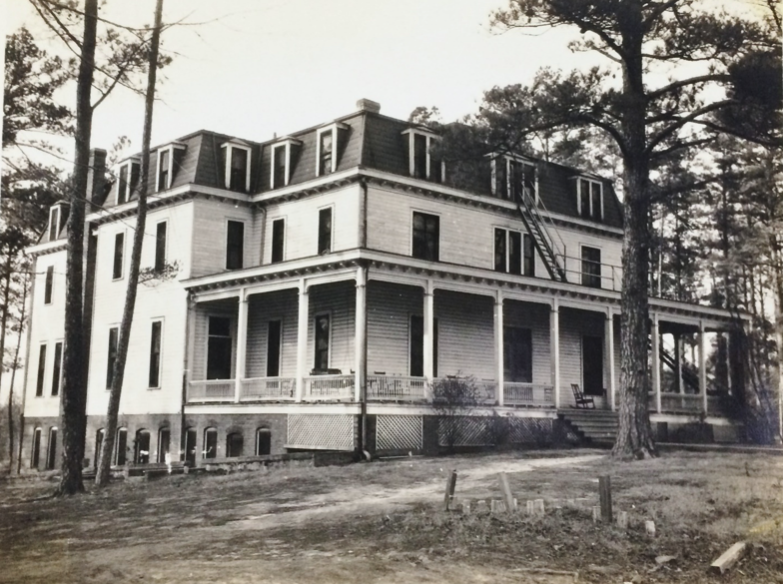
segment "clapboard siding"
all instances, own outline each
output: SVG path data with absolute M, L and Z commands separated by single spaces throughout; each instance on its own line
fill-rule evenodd
M 282 324 L 282 347 L 280 369 L 280 377 L 291 377 L 296 376 L 298 299 L 298 292 L 294 290 L 284 290 L 265 294 L 261 294 L 250 296 L 248 304 L 248 317 L 247 360 L 246 376 L 250 378 L 265 377 L 267 370 L 267 351 L 268 327 L 269 321 L 280 320 Z
M 410 375 L 409 356 L 409 337 L 410 315 L 423 315 L 423 289 L 419 287 L 407 286 L 384 282 L 370 281 L 368 285 L 368 315 L 367 320 L 368 326 L 367 371 L 371 374 L 376 371 L 391 375 Z
M 620 239 L 611 239 L 588 234 L 581 231 L 563 228 L 559 228 L 558 233 L 565 246 L 567 278 L 570 283 L 581 283 L 581 246 L 587 246 L 600 249 L 602 266 L 601 274 L 602 278 L 602 288 L 611 289 L 614 276 L 615 290 L 620 291 L 621 273 L 619 267 L 621 263 L 622 243 Z M 614 272 L 611 266 L 615 267 Z
M 438 320 L 438 376 L 455 375 L 471 375 L 479 379 L 495 379 L 493 299 L 487 296 L 481 296 L 438 290 L 435 295 L 435 316 Z
M 245 207 L 236 207 L 232 204 L 196 198 L 193 202 L 194 214 L 193 224 L 194 234 L 192 247 L 193 267 L 193 277 L 222 272 L 226 271 L 227 222 L 231 220 L 244 222 L 244 249 L 243 264 L 245 268 L 259 265 L 260 245 L 253 211 Z
M 266 208 L 266 222 L 264 230 L 263 264 L 271 263 L 272 243 L 272 222 L 281 218 L 285 220 L 284 261 L 316 256 L 318 251 L 318 225 L 320 209 L 332 206 L 332 251 L 340 251 L 359 247 L 359 210 L 360 190 L 357 185 L 353 185 L 319 195 L 282 203 L 270 203 Z
M 314 367 L 314 326 L 315 316 L 324 313 L 330 314 L 330 341 L 329 368 L 339 369 L 346 374 L 355 368 L 354 344 L 355 332 L 355 283 L 351 281 L 336 283 L 311 287 L 309 293 L 309 316 L 308 331 L 307 372 Z

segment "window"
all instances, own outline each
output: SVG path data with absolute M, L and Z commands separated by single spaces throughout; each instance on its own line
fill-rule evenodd
M 229 220 L 227 224 L 226 266 L 227 270 L 242 269 L 243 265 L 244 231 L 244 222 Z
M 579 215 L 584 218 L 599 221 L 603 220 L 603 184 L 599 181 L 581 178 L 577 182 L 577 198 Z
M 329 132 L 324 132 L 319 135 L 319 165 L 318 176 L 324 175 L 333 172 L 333 134 L 330 130 Z
M 166 246 L 167 222 L 159 222 L 156 227 L 155 252 L 155 259 L 154 268 L 155 272 L 161 272 L 165 269 L 166 263 Z
M 117 233 L 115 236 L 115 240 L 113 262 L 113 269 L 112 276 L 114 280 L 121 279 L 123 276 L 123 266 L 124 244 L 124 233 Z
M 439 261 L 439 217 L 419 212 L 413 212 L 413 228 L 412 257 L 433 261 Z
M 141 429 L 136 432 L 134 447 L 134 464 L 149 464 L 150 460 L 150 432 L 145 429 Z
M 285 224 L 285 219 L 278 219 L 273 221 L 272 226 L 272 242 L 271 263 L 283 262 L 284 256 Z
M 60 228 L 60 220 L 61 210 L 59 205 L 55 205 L 50 208 L 49 223 L 49 232 L 48 237 L 50 243 L 58 239 Z
M 224 185 L 226 189 L 241 192 L 246 192 L 250 190 L 250 166 L 251 148 L 243 142 L 237 141 L 224 143 L 221 147 L 221 155 L 224 172 Z
M 96 436 L 94 456 L 93 462 L 94 462 L 93 466 L 96 470 L 99 466 L 103 443 L 105 436 L 105 429 L 102 428 L 97 431 Z
M 127 461 L 127 428 L 119 428 L 117 431 L 116 445 L 115 450 L 115 464 L 118 466 L 124 466 Z
M 287 145 L 283 144 L 273 147 L 272 152 L 272 168 L 271 189 L 279 188 L 287 185 L 289 180 L 287 158 Z
M 534 277 L 535 275 L 535 250 L 533 238 L 528 234 L 523 234 L 523 274 L 527 276 Z
M 166 460 L 170 452 L 170 431 L 169 427 L 159 428 L 158 437 L 157 463 L 168 463 L 171 459 Z
M 411 315 L 410 324 L 410 340 L 409 344 L 410 356 L 410 375 L 413 377 L 420 377 L 424 376 L 424 321 L 422 315 Z M 438 352 L 438 321 L 434 318 L 433 325 L 433 376 L 437 378 Z
M 281 350 L 282 340 L 282 323 L 279 319 L 268 322 L 266 375 L 269 377 L 278 377 L 280 374 Z
M 583 391 L 586 395 L 601 396 L 604 394 L 603 387 L 603 348 L 604 342 L 603 337 L 582 336 L 582 373 Z
M 231 319 L 227 317 L 210 316 L 208 323 L 207 375 L 207 379 L 231 379 L 232 351 Z
M 170 187 L 171 169 L 171 149 L 166 149 L 164 150 L 159 150 L 157 160 L 158 166 L 156 191 L 166 190 Z
M 493 194 L 504 199 L 514 200 L 517 195 L 523 195 L 534 201 L 538 201 L 537 174 L 535 164 L 508 156 L 497 156 L 493 161 L 493 182 L 492 186 Z
M 119 335 L 119 330 L 116 326 L 109 329 L 109 333 L 107 366 L 106 388 L 111 390 L 113 379 L 115 362 L 117 358 Z
M 197 432 L 195 428 L 190 427 L 186 429 L 185 438 L 185 462 L 190 466 L 196 465 L 197 453 Z
M 315 316 L 314 324 L 315 331 L 314 370 L 325 370 L 329 368 L 330 330 L 330 314 L 322 314 Z
M 316 149 L 316 176 L 323 176 L 337 171 L 337 162 L 338 148 L 348 129 L 347 125 L 336 123 L 318 130 L 317 134 Z
M 530 329 L 511 327 L 504 327 L 504 380 L 512 382 L 532 382 L 532 335 Z
M 51 396 L 58 396 L 61 384 L 61 377 L 62 357 L 63 343 L 58 341 L 55 345 L 53 371 L 51 391 Z
M 582 262 L 582 285 L 597 288 L 602 288 L 601 275 L 601 250 L 597 248 L 582 246 L 581 250 Z
M 151 339 L 150 350 L 149 373 L 149 388 L 160 388 L 161 345 L 162 321 L 153 321 L 151 327 Z
M 128 161 L 120 166 L 119 172 L 118 185 L 116 204 L 120 205 L 129 201 L 133 192 L 138 184 L 140 176 L 140 164 L 136 161 Z
M 44 299 L 44 304 L 52 304 L 53 280 L 53 274 L 54 266 L 48 266 L 46 270 L 45 280 Z
M 494 236 L 494 269 L 499 272 L 515 274 L 523 274 L 527 276 L 535 276 L 535 268 L 533 241 L 531 235 L 503 229 L 496 228 Z
M 129 181 L 128 172 L 129 169 L 127 165 L 122 165 L 119 170 L 118 186 L 117 201 L 117 205 L 121 205 L 127 201 L 127 193 Z
M 226 457 L 239 457 L 243 455 L 243 436 L 241 432 L 232 432 L 227 435 L 226 442 Z
M 256 433 L 255 455 L 259 456 L 271 454 L 271 431 L 267 428 L 259 428 Z
M 217 430 L 214 428 L 207 428 L 204 432 L 204 449 L 202 454 L 204 459 L 213 459 L 217 457 Z
M 331 252 L 332 238 L 332 208 L 326 208 L 319 211 L 318 234 L 318 254 L 325 254 Z
M 34 430 L 31 448 L 31 458 L 30 467 L 36 469 L 39 467 L 40 459 L 40 452 L 42 429 L 39 427 Z
M 439 154 L 433 152 L 436 141 L 441 140 L 438 136 L 421 131 L 411 129 L 402 133 L 408 135 L 409 163 L 409 173 L 413 177 L 432 181 L 438 183 L 442 183 L 445 179 L 445 166 Z
M 43 391 L 45 379 L 46 355 L 47 348 L 46 344 L 41 344 L 39 350 L 38 368 L 36 390 L 36 397 L 40 397 L 43 396 Z
M 58 431 L 57 427 L 50 428 L 48 446 L 47 451 L 46 470 L 53 470 L 56 466 L 57 440 Z

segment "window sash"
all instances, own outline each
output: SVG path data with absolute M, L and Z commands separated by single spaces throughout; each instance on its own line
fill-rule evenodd
M 113 261 L 113 279 L 121 279 L 123 276 L 123 266 L 124 244 L 124 233 L 117 233 L 115 236 L 115 241 Z
M 331 252 L 332 228 L 332 209 L 330 208 L 319 210 L 318 242 L 318 254 L 323 254 Z
M 151 326 L 150 358 L 149 365 L 149 388 L 155 388 L 160 387 L 161 348 L 162 334 L 162 321 L 154 321 Z
M 272 222 L 272 239 L 271 262 L 272 263 L 282 262 L 284 258 L 285 223 L 285 219 L 278 219 Z
M 331 173 L 333 169 L 333 151 L 334 143 L 332 130 L 328 130 L 320 134 L 319 141 L 319 176 Z
M 50 242 L 54 241 L 58 238 L 60 225 L 60 210 L 59 206 L 54 206 L 50 211 L 49 238 Z
M 109 331 L 107 368 L 106 385 L 106 389 L 111 389 L 113 381 L 114 364 L 117 358 L 119 335 L 119 329 L 116 327 L 111 327 Z
M 413 217 L 413 257 L 433 261 L 439 261 L 439 217 L 437 216 L 414 212 Z
M 597 288 L 602 288 L 601 277 L 601 250 L 597 248 L 586 247 L 582 247 L 582 285 Z
M 247 167 L 248 152 L 244 149 L 235 147 L 231 147 L 231 164 L 229 182 L 229 190 L 244 192 L 247 188 L 246 181 L 248 165 Z
M 44 300 L 44 304 L 52 304 L 53 282 L 53 266 L 48 266 L 46 272 L 45 279 Z
M 118 189 L 117 200 L 117 204 L 120 205 L 127 201 L 128 179 L 128 165 L 121 165 L 119 172 Z
M 156 230 L 155 251 L 155 262 L 154 269 L 156 272 L 160 272 L 164 270 L 166 263 L 166 248 L 167 226 L 167 222 L 164 221 L 157 224 Z
M 273 181 L 272 188 L 279 188 L 287 185 L 288 179 L 286 169 L 287 165 L 286 162 L 287 156 L 286 152 L 287 148 L 285 145 L 274 147 L 273 152 Z
M 226 264 L 226 269 L 243 269 L 244 227 L 244 222 L 228 220 L 227 225 Z
M 158 156 L 159 167 L 158 182 L 158 191 L 167 190 L 169 187 L 168 183 L 170 171 L 170 152 L 167 148 L 166 150 L 159 151 Z
M 280 372 L 282 341 L 282 322 L 279 320 L 273 320 L 268 322 L 267 345 L 267 354 L 266 373 L 267 377 L 278 377 Z
M 51 391 L 51 396 L 58 396 L 61 383 L 62 357 L 63 343 L 58 341 L 55 345 L 53 371 Z
M 36 390 L 36 397 L 40 397 L 43 396 L 43 392 L 45 380 L 46 357 L 47 349 L 47 344 L 41 344 L 39 349 L 38 368 Z
M 208 321 L 207 368 L 206 376 L 208 380 L 213 379 L 232 379 L 233 340 L 230 329 L 231 322 L 229 317 L 221 317 L 211 316 Z
M 535 248 L 532 236 L 529 234 L 524 234 L 523 245 L 523 272 L 525 276 L 535 277 Z

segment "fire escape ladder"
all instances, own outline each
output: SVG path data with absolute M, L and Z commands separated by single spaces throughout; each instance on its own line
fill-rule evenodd
M 542 216 L 537 207 L 537 203 L 530 194 L 528 189 L 513 189 L 516 207 L 541 257 L 550 276 L 554 281 L 567 282 L 565 270 L 558 259 L 558 255 L 564 257 L 565 246 L 561 239 L 559 249 L 546 226 L 547 221 L 552 227 L 552 231 L 557 235 L 556 230 L 549 219 Z

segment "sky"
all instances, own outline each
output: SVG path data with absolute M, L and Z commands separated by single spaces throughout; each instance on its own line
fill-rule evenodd
M 261 141 L 323 123 L 356 110 L 356 101 L 364 97 L 380 103 L 384 114 L 405 119 L 416 106 L 438 106 L 446 122 L 476 111 L 483 91 L 495 86 L 529 81 L 540 66 L 569 68 L 589 63 L 593 56 L 571 54 L 565 46 L 573 32 L 551 31 L 533 36 L 517 31 L 502 33 L 489 29 L 489 12 L 506 5 L 504 0 L 164 0 L 164 22 L 182 21 L 195 24 L 167 29 L 163 37 L 163 48 L 175 52 L 173 63 L 162 72 L 153 124 L 153 146 L 200 129 L 208 129 L 244 138 Z M 140 150 L 144 100 L 126 89 L 120 89 L 95 110 L 92 146 L 109 149 L 121 135 L 132 139 L 132 150 Z M 40 44 L 62 54 L 62 44 L 41 22 L 26 0 L 4 0 L 6 35 L 25 24 Z M 102 17 L 124 23 L 145 24 L 151 23 L 155 0 L 110 0 L 101 11 Z M 75 103 L 75 89 L 67 86 L 59 97 L 67 104 Z

